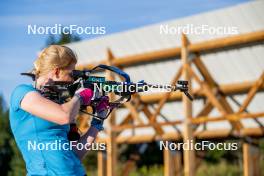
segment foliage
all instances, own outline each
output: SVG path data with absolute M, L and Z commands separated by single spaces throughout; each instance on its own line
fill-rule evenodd
M 207 150 L 205 155 L 204 157 L 205 161 L 212 164 L 218 163 L 222 160 L 220 159 L 225 159 L 227 162 L 232 163 L 236 163 L 239 159 L 238 157 L 240 153 L 242 153 L 241 143 L 240 142 L 236 140 L 230 141 L 226 140 L 228 141 L 220 140 L 222 141 L 216 141 L 219 142 L 227 144 L 236 143 L 238 144 L 238 150 L 216 150 L 218 149 L 211 150 Z
M 140 176 L 138 175 L 143 176 L 162 176 L 163 174 L 163 166 L 161 165 L 152 165 L 154 166 L 146 167 L 148 166 L 143 166 L 140 168 L 131 172 L 129 175 L 130 176 Z
M 9 122 L 9 114 L 8 110 L 5 110 L 5 106 L 3 103 L 3 99 L 0 95 L 0 165 L 1 175 L 18 176 L 22 175 L 26 175 L 25 166 L 21 154 L 18 149 L 15 143 L 15 141 L 12 135 Z
M 227 163 L 225 160 L 221 160 L 219 163 L 215 164 L 210 163 L 206 162 L 203 162 L 201 166 L 198 169 L 196 175 L 199 176 L 213 176 L 211 175 L 218 176 L 232 176 L 243 175 L 243 171 L 238 165 L 234 164 Z
M 80 41 L 81 39 L 78 35 L 67 33 L 67 30 L 66 33 L 63 33 L 58 36 L 50 34 L 47 40 L 46 41 L 46 46 L 55 44 L 58 45 L 62 45 L 73 42 Z
M 8 131 L 6 127 L 9 125 L 8 122 L 8 113 L 6 112 L 5 111 L 3 107 L 3 99 L 4 98 L 0 97 L 0 169 L 4 175 L 7 175 L 8 171 L 9 170 L 10 170 L 9 162 L 10 162 L 12 154 L 12 150 L 10 150 L 10 142 L 9 144 L 10 136 L 10 131 Z

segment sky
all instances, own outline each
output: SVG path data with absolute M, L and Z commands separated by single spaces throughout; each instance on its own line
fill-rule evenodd
M 105 26 L 107 31 L 105 35 L 111 34 L 168 20 L 179 18 L 226 7 L 249 1 L 247 0 L 159 0 L 135 0 L 131 1 L 117 0 L 100 0 L 96 1 L 82 0 L 61 0 L 57 1 L 51 0 L 1 0 L 0 5 L 0 92 L 4 97 L 6 105 L 9 106 L 9 99 L 13 89 L 18 85 L 22 83 L 31 84 L 31 79 L 19 75 L 22 72 L 30 71 L 33 67 L 33 63 L 37 56 L 37 54 L 45 45 L 48 35 L 40 34 L 33 35 L 27 33 L 27 25 L 50 26 L 57 24 L 67 26 L 72 24 L 82 26 Z M 97 37 L 105 37 L 102 35 L 90 35 L 84 34 L 80 36 L 83 40 L 88 40 Z

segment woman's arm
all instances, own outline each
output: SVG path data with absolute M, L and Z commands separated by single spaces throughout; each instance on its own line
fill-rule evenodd
M 92 144 L 95 140 L 99 131 L 95 128 L 91 126 L 88 130 L 77 142 L 78 143 L 82 143 L 83 146 L 87 145 L 86 146 L 86 149 L 85 147 L 81 150 L 78 150 L 75 146 L 73 149 L 74 151 L 80 159 L 81 160 L 89 150 L 90 149 Z M 88 150 L 86 150 L 87 147 Z
M 107 107 L 108 107 L 109 99 L 104 99 L 98 104 L 97 109 L 98 110 L 102 110 L 95 115 L 99 116 L 103 118 L 101 120 L 94 118 L 93 118 L 91 122 L 91 126 L 87 132 L 77 141 L 77 143 L 81 143 L 84 147 L 85 146 L 82 150 L 78 150 L 77 148 L 73 146 L 73 149 L 80 159 L 82 159 L 85 155 L 91 148 L 92 143 L 94 142 L 97 136 L 98 132 L 103 130 L 104 129 L 103 127 L 104 121 L 107 117 L 108 116 L 108 112 Z
M 71 100 L 61 105 L 54 102 L 46 98 L 42 97 L 39 93 L 35 91 L 30 91 L 32 92 L 27 93 L 21 102 L 21 108 L 26 111 L 34 115 L 49 121 L 62 125 L 67 124 L 74 120 L 79 112 L 80 104 L 78 97 L 74 96 Z

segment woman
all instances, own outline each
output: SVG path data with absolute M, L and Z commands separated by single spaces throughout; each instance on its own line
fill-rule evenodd
M 42 96 L 39 91 L 43 85 L 53 81 L 73 81 L 71 77 L 71 73 L 74 68 L 77 61 L 76 57 L 72 50 L 67 47 L 55 45 L 52 45 L 42 51 L 37 59 L 34 63 L 35 68 L 33 70 L 36 77 L 35 84 L 31 85 L 23 84 L 16 87 L 11 96 L 10 105 L 10 120 L 11 128 L 17 144 L 23 156 L 23 158 L 26 164 L 27 175 L 71 175 L 82 176 L 86 174 L 80 161 L 87 151 L 87 147 L 83 147 L 80 151 L 74 144 L 71 149 L 64 146 L 69 146 L 69 141 L 67 138 L 67 134 L 69 131 L 69 123 L 74 121 L 79 111 L 81 103 L 87 105 L 90 103 L 93 93 L 91 89 L 86 89 L 82 88 L 78 89 L 71 100 L 63 104 L 58 104 Z M 103 122 L 93 118 L 90 129 L 77 141 L 82 144 L 93 144 L 98 132 L 103 129 Z M 54 149 L 50 145 L 60 145 Z

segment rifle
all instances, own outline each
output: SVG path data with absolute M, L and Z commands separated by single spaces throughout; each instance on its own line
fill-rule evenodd
M 188 81 L 178 80 L 176 85 L 171 85 L 149 84 L 142 80 L 135 83 L 131 81 L 130 76 L 125 72 L 116 67 L 101 64 L 89 70 L 72 70 L 71 77 L 73 78 L 74 82 L 55 81 L 49 84 L 44 85 L 39 91 L 43 96 L 57 103 L 61 104 L 66 102 L 70 100 L 74 95 L 76 90 L 81 87 L 93 89 L 94 95 L 89 106 L 93 107 L 92 108 L 92 113 L 87 112 L 87 106 L 82 105 L 80 109 L 81 112 L 88 114 L 99 120 L 103 120 L 109 116 L 113 109 L 121 106 L 122 104 L 131 100 L 131 96 L 136 93 L 145 92 L 151 89 L 161 89 L 169 91 L 179 91 L 183 93 L 187 96 L 190 101 L 193 101 L 193 97 L 189 94 L 188 89 Z M 102 96 L 106 96 L 111 92 L 118 96 L 116 100 L 109 102 L 109 107 L 107 115 L 103 118 L 96 115 L 95 108 L 100 101 Z M 104 70 L 108 70 L 120 76 L 124 81 L 120 82 L 116 81 L 108 80 L 104 77 L 91 75 L 99 68 Z M 35 81 L 35 75 L 30 73 L 20 73 L 23 75 L 30 76 Z M 74 129 L 76 133 L 76 124 L 71 124 L 71 129 Z M 78 140 L 78 137 L 74 138 Z
M 76 90 L 81 87 L 88 88 L 92 89 L 96 95 L 92 100 L 90 105 L 93 110 L 93 114 L 87 113 L 95 117 L 95 108 L 100 99 L 101 96 L 106 96 L 112 92 L 119 97 L 119 98 L 109 103 L 111 108 L 112 109 L 118 107 L 124 103 L 130 101 L 132 95 L 136 93 L 145 92 L 151 89 L 162 89 L 168 91 L 179 91 L 184 93 L 188 98 L 191 102 L 194 98 L 189 94 L 188 89 L 188 81 L 181 80 L 177 81 L 177 85 L 171 85 L 149 84 L 142 80 L 136 83 L 132 82 L 129 75 L 125 72 L 116 67 L 101 64 L 90 70 L 73 70 L 71 74 L 74 82 L 55 81 L 42 87 L 40 93 L 45 97 L 51 100 L 60 104 L 64 103 L 74 96 Z M 124 80 L 123 82 L 113 81 L 108 80 L 104 77 L 98 76 L 91 76 L 98 68 L 111 71 L 123 78 Z M 35 79 L 34 75 L 27 73 L 20 73 L 23 75 L 31 76 L 34 81 Z M 82 106 L 81 111 L 85 113 L 86 106 Z

